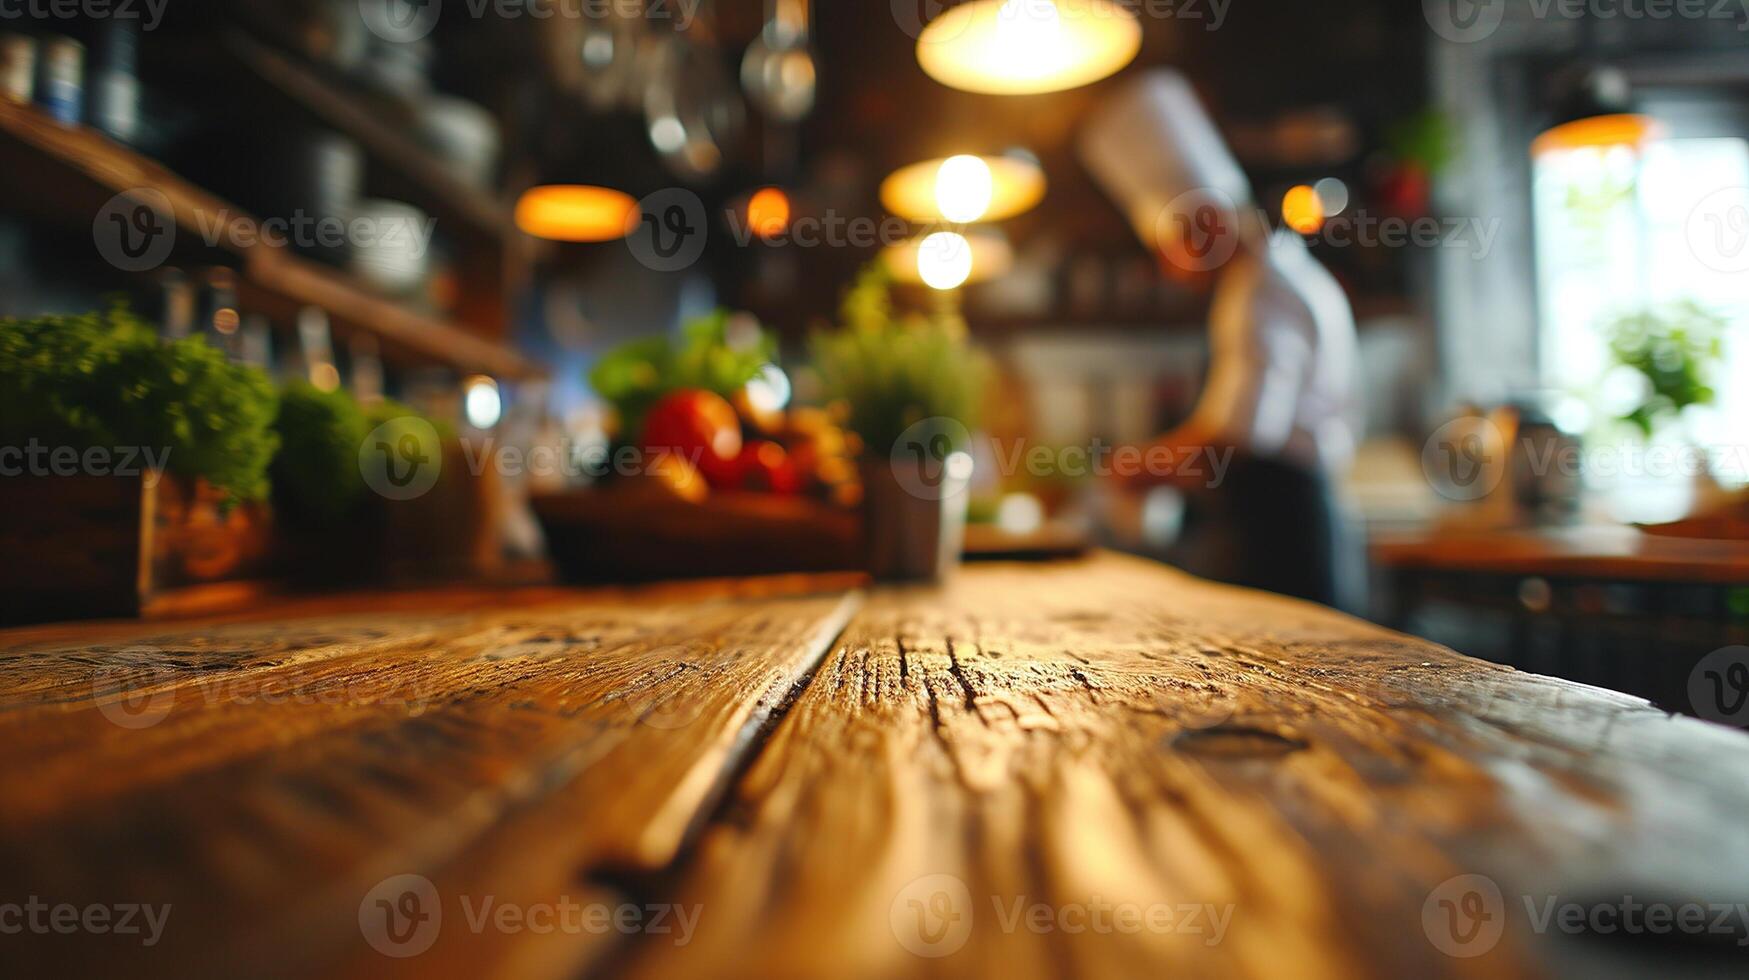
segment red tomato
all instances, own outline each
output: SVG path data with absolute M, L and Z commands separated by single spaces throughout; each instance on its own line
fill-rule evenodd
M 740 485 L 750 490 L 761 490 L 784 495 L 796 493 L 802 488 L 800 475 L 782 446 L 774 442 L 759 440 L 747 444 L 740 455 L 738 465 L 741 475 Z
M 732 406 L 717 394 L 700 390 L 681 390 L 666 396 L 651 409 L 644 423 L 642 447 L 647 454 L 672 453 L 695 465 L 713 486 L 733 486 L 738 472 L 737 461 L 743 448 L 740 421 Z

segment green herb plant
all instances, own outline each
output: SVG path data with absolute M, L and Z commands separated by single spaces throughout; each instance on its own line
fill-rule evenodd
M 1717 395 L 1708 378 L 1713 367 L 1722 360 L 1726 320 L 1694 302 L 1685 300 L 1659 308 L 1649 308 L 1620 317 L 1607 328 L 1609 351 L 1614 361 L 1642 373 L 1649 383 L 1646 397 L 1622 418 L 1649 439 L 1662 421 L 1674 417 L 1690 405 L 1711 404 Z
M 893 301 L 891 273 L 878 261 L 866 266 L 843 298 L 838 329 L 816 334 L 811 341 L 814 364 L 828 398 L 843 400 L 849 407 L 848 427 L 862 438 L 867 454 L 886 457 L 907 429 L 928 419 L 949 419 L 968 430 L 975 426 L 989 364 L 983 354 L 970 344 L 963 319 L 943 308 L 928 312 L 900 312 Z M 947 425 L 940 434 L 956 442 L 960 429 Z
M 165 467 L 179 476 L 203 479 L 238 500 L 261 500 L 269 490 L 267 471 L 279 443 L 271 428 L 278 403 L 272 384 L 262 371 L 230 363 L 221 352 L 198 338 L 162 342 L 151 328 L 118 304 L 106 312 L 0 320 L 0 445 L 24 446 L 30 443 L 76 448 L 135 448 L 167 453 Z
M 375 427 L 400 417 L 417 417 L 417 413 L 401 403 L 385 400 L 363 407 L 344 389 L 325 391 L 303 381 L 293 381 L 281 390 L 279 413 L 273 425 L 281 446 L 271 470 L 276 515 L 293 525 L 316 528 L 339 526 L 355 515 L 369 494 L 359 465 L 361 447 Z M 432 424 L 440 440 L 453 437 L 453 430 Z M 422 447 L 426 455 L 442 455 L 441 445 Z

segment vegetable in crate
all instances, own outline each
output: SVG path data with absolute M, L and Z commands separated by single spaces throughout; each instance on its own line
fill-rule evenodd
M 264 498 L 269 486 L 267 471 L 279 442 L 271 429 L 278 402 L 270 380 L 256 368 L 231 364 L 222 353 L 197 337 L 163 343 L 149 326 L 118 304 L 106 312 L 0 321 L 0 445 L 71 447 L 78 450 L 100 448 L 125 452 L 148 453 L 174 475 L 202 479 L 236 501 Z
M 775 345 L 770 335 L 749 317 L 721 310 L 684 323 L 678 344 L 666 336 L 628 342 L 601 358 L 588 377 L 593 390 L 614 408 L 620 423 L 619 438 L 626 444 L 640 444 L 645 418 L 656 403 L 672 393 L 689 389 L 713 393 L 726 399 L 733 398 L 775 355 Z
M 417 415 L 405 406 L 387 399 L 364 408 L 345 390 L 324 391 L 300 380 L 284 387 L 275 426 L 282 446 L 272 468 L 275 509 L 291 524 L 306 527 L 333 527 L 354 516 L 369 494 L 359 463 L 361 447 L 374 428 L 392 419 Z M 421 452 L 431 459 L 442 455 L 441 445 L 423 446 Z M 407 431 L 417 437 L 424 427 L 410 427 Z M 439 430 L 440 440 L 448 435 Z

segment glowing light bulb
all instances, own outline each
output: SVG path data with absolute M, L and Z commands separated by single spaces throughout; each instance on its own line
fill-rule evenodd
M 1282 205 L 1282 221 L 1290 228 L 1303 235 L 1313 235 L 1323 228 L 1325 216 L 1325 206 L 1316 190 L 1309 185 L 1297 185 L 1289 190 L 1284 197 Z
M 464 400 L 464 413 L 470 425 L 478 429 L 490 429 L 499 422 L 502 412 L 502 399 L 498 384 L 491 377 L 477 376 L 466 381 Z
M 957 223 L 968 223 L 976 221 L 988 212 L 994 195 L 994 178 L 989 165 L 977 156 L 962 154 L 947 158 L 941 165 L 937 173 L 935 195 L 938 210 L 947 220 Z
M 936 232 L 925 237 L 918 247 L 917 256 L 918 274 L 925 284 L 936 290 L 951 290 L 965 283 L 971 274 L 973 261 L 971 243 L 957 232 Z
M 1007 48 L 1013 58 L 1040 73 L 1059 70 L 1064 56 L 1060 15 L 1055 3 L 1050 0 L 1005 0 L 997 15 L 996 42 Z
M 791 209 L 789 200 L 782 190 L 774 187 L 767 187 L 756 192 L 750 199 L 747 207 L 748 225 L 751 231 L 760 238 L 771 238 L 783 232 L 789 224 Z

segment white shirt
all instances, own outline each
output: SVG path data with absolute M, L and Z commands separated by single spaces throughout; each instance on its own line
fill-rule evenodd
M 1260 455 L 1281 457 L 1336 477 L 1347 471 L 1357 442 L 1359 397 L 1355 326 L 1350 305 L 1336 280 L 1309 252 L 1298 236 L 1284 231 L 1271 237 L 1263 256 L 1238 255 L 1227 267 L 1214 296 L 1210 326 L 1212 360 L 1208 381 L 1194 414 L 1196 421 L 1238 447 Z

